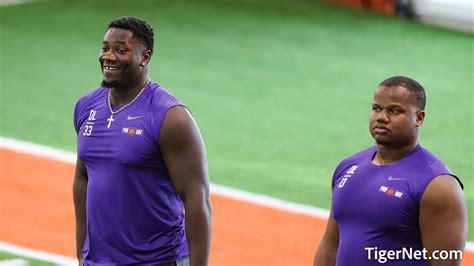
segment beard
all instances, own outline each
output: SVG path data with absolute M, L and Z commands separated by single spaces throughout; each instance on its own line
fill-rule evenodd
M 395 138 L 396 137 L 388 138 L 377 138 L 373 137 L 377 145 L 381 145 L 386 147 L 387 148 L 398 149 L 406 146 L 413 142 L 413 139 L 411 138 L 399 138 L 401 137 Z
M 102 80 L 101 85 L 103 87 L 107 88 L 111 88 L 120 89 L 122 87 L 122 83 L 120 81 L 116 80 L 115 80 L 108 82 L 104 80 Z

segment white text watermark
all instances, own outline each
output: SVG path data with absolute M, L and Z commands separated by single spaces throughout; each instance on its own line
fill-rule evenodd
M 404 248 L 397 250 L 387 250 L 379 249 L 376 247 L 366 247 L 364 248 L 367 252 L 367 256 L 368 260 L 376 260 L 381 264 L 385 263 L 390 260 L 462 260 L 463 252 L 460 250 L 434 250 L 429 256 L 427 251 L 424 247 L 422 250 L 402 247 Z

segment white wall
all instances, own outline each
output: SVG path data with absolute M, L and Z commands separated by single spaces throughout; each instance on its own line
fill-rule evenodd
M 413 10 L 419 20 L 424 23 L 437 26 L 448 28 L 470 33 L 474 33 L 474 0 L 413 0 L 412 3 Z

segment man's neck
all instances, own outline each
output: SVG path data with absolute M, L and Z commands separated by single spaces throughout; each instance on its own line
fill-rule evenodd
M 410 153 L 417 145 L 417 141 L 416 141 L 404 146 L 391 147 L 386 145 L 378 144 L 377 145 L 377 151 L 372 161 L 375 165 L 388 165 L 396 162 L 402 159 Z
M 114 88 L 116 87 L 111 88 L 111 102 L 114 106 L 126 104 L 134 99 L 146 85 L 148 81 L 148 78 L 149 77 L 145 76 L 141 78 L 136 80 L 135 82 L 128 84 L 122 88 Z

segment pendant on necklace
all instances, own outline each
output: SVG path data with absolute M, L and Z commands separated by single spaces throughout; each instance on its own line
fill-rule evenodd
M 111 116 L 107 119 L 108 123 L 107 129 L 108 128 L 110 128 L 111 124 L 114 120 L 113 118 L 113 114 L 111 114 Z

